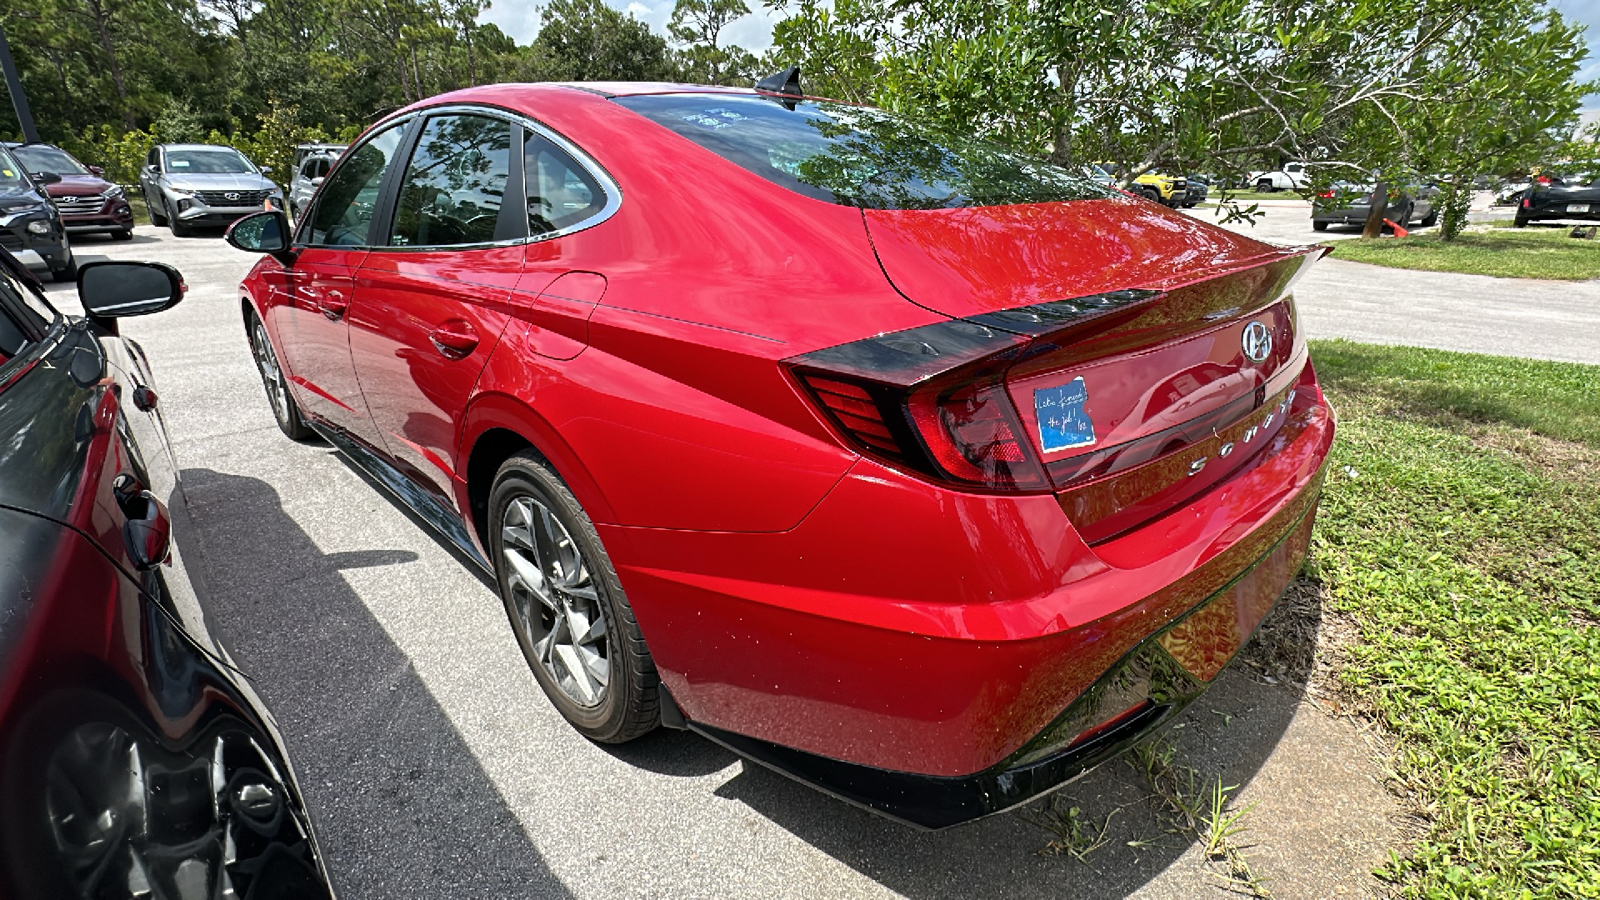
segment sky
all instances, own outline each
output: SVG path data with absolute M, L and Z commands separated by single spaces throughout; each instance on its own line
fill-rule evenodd
M 1586 24 L 1589 55 L 1579 74 L 1581 80 L 1600 80 L 1600 0 L 1550 0 L 1552 6 L 1568 20 Z M 529 43 L 539 31 L 540 5 L 532 0 L 497 0 L 481 18 L 495 24 L 520 43 Z M 758 0 L 746 0 L 755 11 L 730 25 L 725 33 L 728 41 L 760 54 L 770 47 L 772 26 L 783 14 L 770 11 Z M 658 33 L 664 34 L 675 0 L 605 0 L 609 4 L 642 20 Z M 1586 124 L 1600 120 L 1600 92 L 1587 97 L 1581 115 Z

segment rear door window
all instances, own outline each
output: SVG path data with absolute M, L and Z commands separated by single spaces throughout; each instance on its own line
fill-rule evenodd
M 1048 202 L 1107 197 L 1109 191 L 1076 173 L 972 139 L 949 134 L 879 110 L 823 101 L 780 101 L 753 95 L 668 94 L 619 97 L 615 101 L 759 176 L 808 197 L 848 206 L 875 209 L 931 209 Z
M 508 121 L 484 116 L 465 114 L 432 117 L 427 121 L 400 185 L 390 243 L 398 247 L 428 247 L 478 244 L 521 235 L 501 235 L 500 213 L 510 175 L 512 127 Z

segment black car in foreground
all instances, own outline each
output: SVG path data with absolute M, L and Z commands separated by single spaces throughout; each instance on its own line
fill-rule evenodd
M 9 252 L 27 268 L 49 273 L 56 281 L 70 281 L 76 277 L 77 269 L 60 214 L 44 187 L 61 181 L 60 176 L 44 173 L 31 174 L 4 147 L 0 147 L 0 248 Z
M 1515 227 L 1524 227 L 1531 222 L 1541 220 L 1577 220 L 1600 221 L 1600 178 L 1570 179 L 1562 183 L 1541 184 L 1536 180 L 1523 195 L 1518 205 L 1514 221 Z
M 189 526 L 147 361 L 136 344 L 118 336 L 116 317 L 156 312 L 176 304 L 185 288 L 176 270 L 154 263 L 100 262 L 83 265 L 78 285 L 89 319 L 68 318 L 51 307 L 29 272 L 0 250 L 0 536 L 0 843 L 0 897 L 286 900 L 332 897 L 302 801 L 272 719 L 206 626 L 203 588 L 183 565 Z

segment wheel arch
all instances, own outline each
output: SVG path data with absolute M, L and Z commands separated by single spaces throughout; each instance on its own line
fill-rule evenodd
M 496 392 L 485 392 L 473 398 L 465 414 L 457 470 L 465 475 L 458 487 L 458 500 L 476 537 L 487 549 L 487 502 L 500 466 L 514 454 L 530 449 L 539 454 L 566 484 L 592 521 L 599 523 L 615 523 L 615 517 L 602 492 L 573 449 L 548 422 L 525 402 L 513 396 Z

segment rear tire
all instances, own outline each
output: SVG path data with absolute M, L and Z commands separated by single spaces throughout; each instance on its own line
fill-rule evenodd
M 312 438 L 316 433 L 304 422 L 261 320 L 252 313 L 249 336 L 252 352 L 276 421 L 281 431 L 290 439 L 299 442 Z
M 632 610 L 589 517 L 553 469 L 535 452 L 525 451 L 508 459 L 500 468 L 489 501 L 489 547 L 502 600 L 521 649 L 538 683 L 557 710 L 584 736 L 601 743 L 624 743 L 646 734 L 660 725 L 659 679 Z
M 1530 219 L 1519 213 L 1515 215 L 1513 223 L 1514 227 L 1519 228 L 1525 228 L 1529 224 Z
M 1433 227 L 1438 224 L 1439 213 L 1437 207 L 1430 207 L 1429 214 L 1420 221 L 1419 227 Z
M 1326 232 L 1329 227 L 1329 223 L 1325 221 L 1313 221 L 1312 226 L 1314 231 L 1319 232 Z

